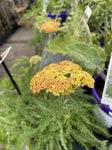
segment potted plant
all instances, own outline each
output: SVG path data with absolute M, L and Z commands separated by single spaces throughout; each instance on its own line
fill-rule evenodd
M 6 148 L 10 149 L 14 148 L 18 149 L 26 147 L 26 149 L 36 150 L 43 149 L 49 150 L 60 149 L 70 150 L 74 149 L 72 145 L 75 139 L 79 143 L 86 149 L 94 148 L 103 149 L 107 149 L 107 141 L 102 141 L 95 137 L 95 133 L 103 135 L 108 138 L 110 137 L 107 129 L 95 115 L 93 115 L 93 111 L 97 111 L 98 105 L 92 105 L 89 100 L 92 96 L 87 95 L 84 90 L 79 88 L 85 85 L 91 88 L 95 87 L 94 86 L 94 80 L 91 75 L 95 74 L 101 74 L 104 69 L 106 57 L 106 55 L 103 49 L 91 43 L 91 37 L 89 33 L 84 30 L 77 30 L 77 26 L 80 22 L 84 11 L 73 1 L 73 6 L 70 10 L 67 0 L 63 1 L 58 1 L 55 5 L 52 10 L 56 14 L 55 21 L 47 17 L 46 13 L 43 12 L 43 2 L 38 0 L 38 10 L 36 7 L 32 7 L 33 11 L 29 13 L 29 16 L 35 14 L 35 13 L 39 15 L 34 23 L 34 31 L 38 28 L 39 32 L 43 33 L 44 37 L 49 33 L 49 39 L 45 46 L 46 49 L 45 54 L 42 59 L 46 60 L 48 52 L 51 52 L 55 54 L 61 54 L 64 56 L 68 56 L 73 61 L 63 61 L 58 64 L 53 63 L 48 65 L 44 68 L 40 68 L 41 71 L 34 75 L 37 71 L 37 66 L 35 66 L 35 58 L 34 61 L 30 61 L 31 64 L 26 68 L 22 67 L 20 70 L 24 73 L 22 77 L 19 76 L 18 82 L 20 86 L 22 92 L 22 96 L 20 97 L 12 93 L 5 94 L 1 94 L 4 101 L 4 104 L 1 100 L 1 108 L 2 112 L 1 116 L 2 126 L 4 123 L 4 128 L 8 145 L 6 145 Z M 66 21 L 61 25 L 59 20 L 60 12 L 65 10 L 67 8 L 67 16 Z M 46 8 L 50 14 L 51 6 Z M 31 90 L 29 89 L 29 85 L 31 85 Z M 51 1 L 50 0 L 48 6 L 49 6 Z M 41 65 L 45 65 L 45 61 L 44 63 Z
M 77 149 L 73 146 L 74 141 L 77 141 L 84 149 L 88 149 L 96 147 L 100 149 L 106 148 L 107 141 L 102 141 L 96 138 L 95 134 L 101 134 L 108 138 L 110 137 L 106 127 L 102 124 L 100 119 L 96 118 L 93 114 L 93 110 L 97 110 L 98 106 L 97 105 L 93 105 L 88 101 L 92 96 L 87 95 L 83 89 L 78 88 L 85 85 L 93 89 L 94 84 L 94 80 L 90 74 L 82 70 L 80 66 L 69 61 L 63 61 L 58 64 L 50 64 L 45 67 L 39 72 L 35 76 L 35 70 L 37 67 L 36 63 L 38 58 L 33 57 L 33 59 L 30 59 L 30 63 L 27 68 L 23 66 L 19 71 L 25 75 L 20 76 L 20 72 L 17 80 L 22 93 L 21 97 L 17 95 L 10 85 L 10 91 L 8 88 L 6 91 L 6 85 L 9 81 L 6 82 L 2 81 L 2 89 L 0 105 L 1 114 L 0 119 L 1 123 L 0 124 L 4 132 L 2 134 L 4 143 L 1 144 L 7 143 L 4 148 L 11 150 L 15 149 L 19 150 L 24 148 L 33 150 L 37 149 L 39 150 L 48 149 L 52 150 L 57 149 L 63 149 L 68 150 Z M 3 85 L 5 82 L 5 89 L 3 89 Z M 29 82 L 31 87 L 31 91 L 29 88 Z
M 34 28 L 38 27 L 38 30 L 45 31 L 40 33 L 49 33 L 49 39 L 47 35 L 47 39 L 45 42 L 45 46 L 43 50 L 42 57 L 41 67 L 49 63 L 58 62 L 61 60 L 71 60 L 75 63 L 79 64 L 83 69 L 93 75 L 95 79 L 95 85 L 94 89 L 89 90 L 87 89 L 92 96 L 95 97 L 99 104 L 101 104 L 101 99 L 98 95 L 97 90 L 96 92 L 97 78 L 100 79 L 102 78 L 105 79 L 105 75 L 103 72 L 105 68 L 105 65 L 107 68 L 111 50 L 110 48 L 111 46 L 111 42 L 108 37 L 107 34 L 111 37 L 111 33 L 109 34 L 108 30 L 104 27 L 107 27 L 108 19 L 107 19 L 110 12 L 110 8 L 111 0 L 106 6 L 106 1 L 102 2 L 103 1 L 97 1 L 99 2 L 94 1 L 90 2 L 88 0 L 84 2 L 79 2 L 79 6 L 78 4 L 72 1 L 71 2 L 72 5 L 68 4 L 67 1 L 58 1 L 58 3 L 54 5 L 54 1 L 47 1 L 48 5 L 46 5 L 46 7 L 47 13 L 51 13 L 50 14 L 42 13 L 42 19 L 41 16 L 35 21 Z M 86 31 L 84 28 L 84 24 L 81 20 L 84 14 L 84 10 L 87 6 L 88 5 L 91 7 L 93 11 L 92 17 L 90 18 L 89 23 L 90 30 L 92 31 L 92 34 L 89 34 L 86 27 Z M 61 28 L 56 28 L 55 30 L 50 29 L 50 23 L 52 27 L 53 22 L 58 22 L 59 24 L 59 18 L 64 10 L 66 10 L 66 18 L 60 27 Z M 110 110 L 111 111 L 108 106 L 104 105 L 101 105 L 102 109 L 108 114 Z M 102 37 L 104 38 L 105 44 L 105 49 L 100 47 Z M 101 34 L 102 25 L 104 26 L 103 31 L 105 29 L 106 33 Z M 104 10 L 103 7 L 105 7 L 105 13 L 100 14 L 99 12 Z M 50 20 L 51 22 L 48 22 L 49 25 L 47 26 L 47 21 L 49 21 Z M 43 5 L 43 3 L 39 2 L 39 4 Z M 40 27 L 45 26 L 45 29 Z M 93 17 L 95 21 L 93 23 Z M 101 35 L 105 34 L 105 37 Z M 50 18 L 47 18 L 51 16 L 51 21 Z M 97 7 L 93 9 L 96 5 Z M 41 6 L 41 12 L 42 10 L 43 6 L 42 8 Z M 37 20 L 39 21 L 37 24 Z M 98 80 L 101 81 L 103 80 Z

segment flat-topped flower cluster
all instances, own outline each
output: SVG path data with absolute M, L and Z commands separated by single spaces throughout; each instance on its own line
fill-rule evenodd
M 31 62 L 29 63 L 34 65 L 37 64 L 40 60 L 41 62 L 41 57 L 37 55 L 35 55 L 31 57 L 29 61 Z
M 65 95 L 72 93 L 77 89 L 80 87 L 87 86 L 91 88 L 95 87 L 94 86 L 94 80 L 90 74 L 82 70 L 82 69 L 79 65 L 75 64 L 70 61 L 64 60 L 66 61 L 59 62 L 59 64 L 55 64 L 55 63 L 49 65 L 43 68 L 43 70 L 39 72 L 32 78 L 31 82 L 30 87 L 33 92 L 34 93 L 38 93 L 42 90 L 46 90 L 46 93 L 50 92 L 51 93 L 56 96 L 60 96 L 60 94 Z
M 43 31 L 46 33 L 56 32 L 58 28 L 60 25 L 60 23 L 53 21 L 48 21 L 46 22 L 41 25 L 40 32 Z

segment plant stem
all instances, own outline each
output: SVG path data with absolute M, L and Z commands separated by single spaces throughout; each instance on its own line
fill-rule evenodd
M 56 22 L 58 16 L 63 5 L 63 1 L 56 15 L 55 22 Z

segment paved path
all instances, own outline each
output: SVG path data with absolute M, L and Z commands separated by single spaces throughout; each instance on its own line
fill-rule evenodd
M 34 47 L 32 48 L 31 48 L 29 43 L 28 42 L 33 36 L 32 30 L 31 28 L 27 29 L 25 27 L 21 27 L 17 29 L 9 39 L 8 37 L 8 40 L 1 46 L 0 47 L 0 54 L 10 46 L 12 46 L 12 48 L 7 57 L 5 61 L 5 62 L 11 72 L 11 66 L 14 64 L 15 60 L 19 58 L 24 55 L 30 57 L 34 55 L 35 55 L 35 51 Z M 0 79 L 7 75 L 2 66 L 1 64 L 0 67 Z

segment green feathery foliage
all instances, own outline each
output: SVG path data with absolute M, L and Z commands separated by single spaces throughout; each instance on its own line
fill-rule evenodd
M 105 53 L 102 48 L 99 47 L 95 45 L 83 43 L 84 42 L 77 42 L 77 38 L 76 38 L 72 36 L 71 37 L 61 38 L 57 38 L 51 41 L 48 46 L 48 52 L 52 52 L 54 54 L 59 53 L 64 55 L 68 55 L 72 60 L 73 62 L 78 64 L 86 71 L 92 74 L 95 72 L 99 74 L 104 70 L 105 63 L 106 57 Z
M 20 78 L 18 72 L 15 80 L 22 94 L 20 97 L 14 89 L 11 83 L 9 88 L 10 80 L 2 80 L 0 83 L 1 87 L 5 86 L 0 93 L 0 146 L 2 146 L 4 150 L 10 150 L 14 149 L 19 150 L 25 148 L 25 147 L 30 150 L 73 150 L 73 142 L 76 141 L 87 150 L 88 150 L 92 147 L 96 147 L 98 150 L 102 149 L 107 150 L 107 146 L 106 145 L 107 141 L 101 141 L 96 138 L 95 134 L 99 134 L 104 136 L 108 138 L 112 136 L 110 136 L 107 129 L 100 120 L 93 115 L 93 111 L 97 111 L 98 105 L 94 105 L 89 102 L 89 99 L 91 99 L 91 96 L 87 95 L 84 90 L 80 89 L 75 91 L 75 93 L 69 95 L 63 96 L 55 96 L 50 93 L 46 94 L 43 90 L 38 94 L 33 94 L 30 90 L 30 81 L 35 71 L 34 67 L 29 65 L 25 68 L 24 75 Z
M 24 64 L 25 64 L 25 65 L 29 63 L 29 58 L 26 56 L 21 56 L 21 58 L 17 59 L 16 60 L 16 61 L 12 67 L 13 68 L 15 68 L 20 66 Z
M 2 101 L 0 101 L 0 105 L 3 110 L 0 117 L 0 124 L 8 134 L 6 137 L 6 142 L 8 141 L 6 147 L 9 150 L 15 149 L 20 150 L 20 147 L 28 147 L 32 150 L 36 150 L 42 147 L 42 144 L 46 149 L 53 150 L 53 149 L 60 150 L 64 149 L 67 150 L 72 150 L 72 143 L 76 140 L 83 146 L 87 149 L 91 147 L 95 147 L 100 148 L 101 145 L 104 145 L 105 141 L 100 141 L 95 137 L 94 133 L 102 134 L 107 137 L 110 136 L 106 128 L 101 124 L 101 120 L 97 119 L 93 114 L 92 111 L 95 110 L 97 111 L 97 106 L 91 104 L 89 101 L 90 96 L 86 95 L 83 90 L 79 90 L 74 93 L 67 96 L 56 97 L 51 94 L 47 94 L 40 93 L 39 95 L 33 94 L 29 91 L 29 92 L 23 89 L 22 92 L 22 96 L 20 97 L 11 93 L 7 93 L 4 95 L 2 95 Z

